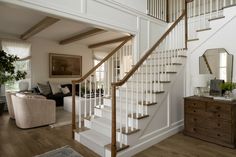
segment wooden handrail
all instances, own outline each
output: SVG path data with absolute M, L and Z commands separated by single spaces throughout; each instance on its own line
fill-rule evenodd
M 132 35 L 130 36 L 126 36 L 128 37 L 124 38 L 124 41 L 110 53 L 95 66 L 88 72 L 83 76 L 77 80 L 72 80 L 72 83 L 79 83 L 86 79 L 86 78 L 96 71 L 97 68 L 99 67 L 106 61 L 124 45 L 130 40 L 131 40 L 133 36 Z
M 174 28 L 183 18 L 186 14 L 186 13 L 184 10 L 183 13 L 181 15 L 171 26 L 162 36 L 146 53 L 145 54 L 135 65 L 126 75 L 123 79 L 116 82 L 112 82 L 112 86 L 122 86 L 135 72 L 151 54 L 161 43 L 166 37 Z
M 167 36 L 175 27 L 184 17 L 186 15 L 186 11 L 184 9 L 183 12 L 181 15 L 162 36 L 145 54 L 135 65 L 127 74 L 123 79 L 117 82 L 113 82 L 111 83 L 112 89 L 112 125 L 111 130 L 112 134 L 111 147 L 111 156 L 114 157 L 116 156 L 117 149 L 116 142 L 116 87 L 118 86 L 122 86 L 136 71 L 144 62 L 151 54 L 161 43 Z
M 106 61 L 111 57 L 124 45 L 130 40 L 131 40 L 133 36 L 131 35 L 132 36 L 127 36 L 127 38 L 124 38 L 124 41 L 110 53 L 101 61 L 94 67 L 92 69 L 79 79 L 77 80 L 72 80 L 72 137 L 74 140 L 74 131 L 76 128 L 76 114 L 75 110 L 76 112 L 75 103 L 75 94 L 76 96 L 75 89 L 76 83 L 80 83 L 93 73 L 95 72 L 98 67 L 99 67 Z

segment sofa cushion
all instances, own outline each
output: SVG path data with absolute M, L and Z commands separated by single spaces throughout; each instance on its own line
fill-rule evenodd
M 61 85 L 58 83 L 53 82 L 49 82 L 49 84 L 53 95 L 54 94 L 61 93 Z
M 51 94 L 52 92 L 51 91 L 51 87 L 50 89 L 49 83 L 45 84 L 37 83 L 38 87 L 39 90 L 41 94 L 46 95 L 44 96 Z
M 61 88 L 62 93 L 65 94 L 71 93 L 70 92 L 70 91 L 68 87 L 63 87 L 65 88 Z

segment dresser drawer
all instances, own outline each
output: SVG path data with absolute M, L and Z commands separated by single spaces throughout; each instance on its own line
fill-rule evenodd
M 222 112 L 230 113 L 231 111 L 231 105 L 227 104 L 225 104 L 217 102 L 210 102 L 206 104 L 208 105 L 207 106 L 206 110 L 209 112 L 221 112 L 224 113 Z
M 207 115 L 208 118 L 219 120 L 221 119 L 229 122 L 233 120 L 232 119 L 231 113 L 219 112 L 220 111 L 216 112 L 208 112 Z
M 206 128 L 213 131 L 217 131 L 222 133 L 231 134 L 232 132 L 232 124 L 230 122 L 219 120 L 214 119 L 210 119 L 206 121 L 205 124 Z
M 205 110 L 206 108 L 206 103 L 201 101 L 191 100 L 185 100 L 185 104 L 187 108 L 192 108 Z
M 231 134 L 219 132 L 214 130 L 206 130 L 207 136 L 214 138 L 216 139 L 214 140 L 216 140 L 228 143 L 232 143 L 232 138 Z
M 185 112 L 188 114 L 196 115 L 197 116 L 206 117 L 207 116 L 207 112 L 206 111 L 202 109 L 196 108 L 185 107 Z
M 188 123 L 189 124 L 185 124 L 185 132 L 193 133 L 197 135 L 200 135 L 205 136 L 206 134 L 206 129 L 204 128 L 198 127 L 192 124 Z

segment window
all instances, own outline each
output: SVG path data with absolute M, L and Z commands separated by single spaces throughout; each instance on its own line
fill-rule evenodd
M 220 78 L 220 79 L 225 80 L 227 80 L 227 53 L 223 52 L 224 53 L 219 53 L 220 57 L 219 74 Z
M 104 81 L 105 72 L 105 68 L 103 63 L 99 68 L 96 69 L 95 76 L 96 83 L 98 88 L 103 88 L 103 86 L 105 79 Z M 96 66 L 100 61 L 96 59 L 94 59 L 94 66 Z
M 31 45 L 28 43 L 16 41 L 10 40 L 4 40 L 0 43 L 2 44 L 2 49 L 9 54 L 17 55 L 20 59 L 20 60 L 15 63 L 15 70 L 24 71 L 26 71 L 27 72 L 26 79 L 25 79 L 29 84 L 30 87 L 31 79 L 31 66 L 30 53 Z M 6 91 L 19 91 L 19 81 L 13 81 L 6 83 L 5 86 Z

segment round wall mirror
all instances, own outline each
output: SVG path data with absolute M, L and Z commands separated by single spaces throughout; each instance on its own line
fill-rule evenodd
M 207 49 L 203 55 L 199 57 L 199 73 L 202 74 L 212 74 L 216 79 L 220 79 L 225 81 L 226 82 L 231 82 L 232 80 L 233 62 L 233 55 L 229 54 L 224 48 L 219 48 L 215 49 Z

